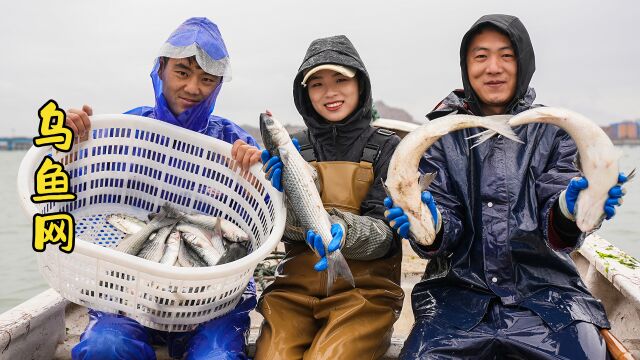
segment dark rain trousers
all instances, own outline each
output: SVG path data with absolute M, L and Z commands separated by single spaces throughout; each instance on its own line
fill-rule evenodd
M 596 326 L 588 322 L 576 321 L 556 331 L 552 330 L 538 315 L 527 309 L 519 307 L 504 306 L 498 302 L 493 302 L 481 322 L 467 332 L 436 319 L 418 318 L 406 342 L 399 358 L 407 360 L 412 359 L 609 359 L 606 346 Z

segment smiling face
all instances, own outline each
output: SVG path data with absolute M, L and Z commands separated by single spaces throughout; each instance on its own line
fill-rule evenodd
M 221 77 L 217 76 L 211 75 L 202 70 L 195 60 L 191 58 L 173 59 L 175 58 L 161 58 L 161 62 L 159 71 L 159 75 L 163 83 L 163 94 L 173 114 L 177 116 L 186 110 L 196 105 L 205 99 L 214 91 L 221 81 Z
M 514 49 L 509 38 L 505 35 L 493 29 L 485 29 L 474 36 L 468 47 L 466 60 L 468 76 L 471 86 L 478 98 L 483 115 L 491 115 L 502 114 L 515 95 L 517 84 L 517 61 Z
M 359 100 L 359 85 L 356 77 L 348 77 L 336 71 L 325 69 L 314 73 L 307 81 L 308 94 L 313 107 L 318 114 L 328 121 L 333 122 L 342 121 L 357 108 Z

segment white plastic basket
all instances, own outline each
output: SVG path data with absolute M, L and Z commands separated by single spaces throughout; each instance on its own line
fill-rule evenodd
M 248 171 L 241 171 L 230 157 L 231 144 L 153 119 L 121 114 L 93 116 L 89 140 L 74 146 L 70 153 L 59 152 L 50 147 L 31 148 L 21 163 L 18 176 L 18 192 L 28 216 L 38 213 L 70 212 L 76 221 L 76 244 L 72 254 L 61 253 L 57 245 L 48 244 L 45 251 L 37 255 L 40 271 L 50 286 L 71 302 L 106 312 L 124 314 L 151 328 L 168 331 L 190 331 L 199 324 L 224 314 L 234 308 L 253 274 L 255 266 L 272 252 L 283 234 L 286 213 L 281 193 L 273 188 L 256 165 Z M 188 268 L 166 266 L 113 250 L 124 235 L 105 221 L 105 216 L 112 213 L 125 213 L 145 220 L 147 213 L 158 211 L 164 202 L 170 202 L 183 211 L 221 216 L 237 225 L 250 235 L 249 255 L 227 264 L 212 267 Z M 31 203 L 30 197 L 34 192 L 34 173 L 46 155 L 62 163 L 71 177 L 70 188 L 78 197 L 72 202 Z

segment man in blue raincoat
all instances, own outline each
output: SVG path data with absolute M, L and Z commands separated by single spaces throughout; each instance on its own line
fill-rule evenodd
M 232 156 L 246 168 L 259 160 L 260 152 L 254 139 L 233 122 L 212 114 L 223 81 L 230 80 L 230 59 L 217 25 L 205 18 L 190 18 L 176 29 L 162 47 L 158 58 L 151 73 L 155 94 L 156 106 L 141 106 L 126 113 L 153 118 L 204 134 L 234 144 Z M 256 307 L 255 285 L 252 279 L 235 309 L 223 316 L 200 325 L 195 331 L 184 333 L 171 333 L 150 329 L 127 317 L 89 309 L 90 323 L 77 344 L 72 350 L 72 359 L 103 359 L 144 360 L 156 358 L 152 344 L 167 344 L 170 357 L 181 358 L 186 352 L 186 359 L 246 359 L 244 352 L 246 334 L 250 325 L 249 312 Z M 82 110 L 72 109 L 68 111 L 66 124 L 82 139 L 87 136 L 90 125 L 91 107 L 85 105 Z
M 514 128 L 524 145 L 498 136 L 472 149 L 466 138 L 484 129 L 470 129 L 454 132 L 444 136 L 427 151 L 420 171 L 437 174 L 428 191 L 423 192 L 422 200 L 431 210 L 437 235 L 433 244 L 424 246 L 409 237 L 411 245 L 420 256 L 430 259 L 422 279 L 412 291 L 412 304 L 416 321 L 401 353 L 401 359 L 498 358 L 552 359 L 603 359 L 607 356 L 605 343 L 597 330 L 610 327 L 602 304 L 591 295 L 583 283 L 569 254 L 580 246 L 585 236 L 572 220 L 578 193 L 588 185 L 573 163 L 576 153 L 575 142 L 561 129 L 552 125 L 536 123 Z M 534 106 L 535 92 L 528 86 L 535 69 L 534 52 L 528 33 L 518 18 L 506 15 L 487 15 L 479 19 L 464 36 L 460 50 L 460 60 L 464 89 L 452 92 L 426 117 L 433 119 L 455 112 L 481 116 L 519 113 Z M 391 198 L 386 198 L 387 218 L 401 236 L 408 238 L 410 225 L 401 208 L 393 206 Z M 624 192 L 618 184 L 612 188 L 604 210 L 609 219 Z M 621 174 L 618 181 L 622 183 L 627 179 Z

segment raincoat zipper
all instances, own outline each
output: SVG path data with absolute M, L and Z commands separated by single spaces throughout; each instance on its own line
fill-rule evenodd
M 337 148 L 337 127 L 334 125 L 332 125 L 332 136 L 334 148 Z

